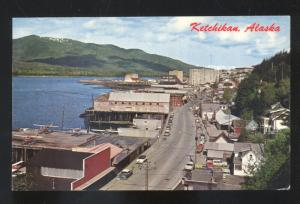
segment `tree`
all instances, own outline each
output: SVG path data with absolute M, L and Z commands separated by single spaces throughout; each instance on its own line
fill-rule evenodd
M 250 121 L 252 119 L 253 115 L 253 111 L 248 109 L 244 109 L 241 114 L 241 118 L 247 121 Z
M 225 88 L 224 90 L 223 99 L 224 99 L 226 103 L 231 103 L 233 96 L 233 90 L 229 88 Z
M 283 186 L 289 185 L 289 180 L 285 179 L 278 178 L 283 175 L 289 175 L 290 168 L 286 168 L 288 164 L 290 157 L 290 129 L 284 129 L 275 135 L 275 139 L 268 139 L 264 149 L 264 159 L 258 169 L 252 177 L 247 178 L 243 186 L 244 189 L 254 190 L 273 189 L 274 187 L 274 181 L 276 181 L 276 185 Z
M 253 143 L 264 143 L 264 135 L 262 133 L 258 132 L 253 132 L 255 133 L 251 133 L 247 135 L 248 142 L 249 141 Z
M 32 177 L 32 175 L 27 173 L 28 174 L 21 175 L 17 175 L 17 176 L 12 178 L 12 187 L 14 191 L 26 191 L 30 190 L 33 186 Z
M 289 108 L 290 98 L 290 79 L 283 79 L 285 80 L 281 80 L 278 85 L 276 90 L 276 94 L 277 100 L 281 102 L 281 103 L 284 107 Z
M 261 94 L 261 102 L 267 106 L 268 107 L 276 102 L 276 92 L 275 88 L 274 83 L 266 83 L 268 84 L 264 84 L 266 85 L 262 87 Z

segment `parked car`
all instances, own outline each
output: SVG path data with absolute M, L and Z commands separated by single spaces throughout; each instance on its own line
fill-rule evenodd
M 117 179 L 120 180 L 125 180 L 129 178 L 133 173 L 132 170 L 128 169 L 123 169 L 119 175 Z
M 211 160 L 207 160 L 206 164 L 207 168 L 212 169 L 213 167 L 213 161 Z
M 220 160 L 213 160 L 213 165 L 219 167 L 227 167 L 228 166 L 227 162 L 224 162 Z
M 196 163 L 195 165 L 195 169 L 202 169 L 203 167 L 204 166 L 200 163 Z
M 146 155 L 140 155 L 136 161 L 137 164 L 141 164 L 145 162 L 147 160 Z
M 185 165 L 184 170 L 190 171 L 194 169 L 194 163 L 191 161 L 189 162 Z
M 166 136 L 170 136 L 170 133 L 167 132 L 163 135 Z
M 223 174 L 223 179 L 224 179 L 228 176 L 226 175 L 230 175 L 230 170 L 227 168 L 223 168 L 222 170 Z

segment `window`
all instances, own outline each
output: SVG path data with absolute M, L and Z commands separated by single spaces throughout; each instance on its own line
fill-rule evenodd
M 137 102 L 134 104 L 138 105 L 138 102 Z
M 152 105 L 151 101 L 149 104 Z
M 131 105 L 131 102 L 129 102 L 129 105 Z
M 143 102 L 142 105 L 145 105 L 145 102 Z
M 235 169 L 238 170 L 242 170 L 242 168 L 241 164 L 235 164 Z
M 122 102 L 122 104 L 125 104 L 125 102 Z
M 159 103 L 156 103 L 156 105 L 159 105 Z
M 116 104 L 117 104 L 116 100 L 115 103 Z

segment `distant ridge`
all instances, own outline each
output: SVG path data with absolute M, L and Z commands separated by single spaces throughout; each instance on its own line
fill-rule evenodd
M 75 40 L 62 38 L 42 37 L 34 35 L 24 37 L 13 40 L 13 64 L 12 71 L 14 75 L 59 75 L 82 76 L 121 76 L 128 72 L 135 72 L 143 76 L 156 76 L 164 74 L 171 70 L 175 69 L 184 71 L 187 75 L 189 69 L 194 68 L 200 68 L 175 59 L 155 54 L 150 54 L 138 49 L 125 49 L 114 45 L 108 44 L 83 43 Z

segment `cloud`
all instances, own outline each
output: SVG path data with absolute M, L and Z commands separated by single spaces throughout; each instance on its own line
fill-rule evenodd
M 213 17 L 202 17 L 193 16 L 189 17 L 175 17 L 170 19 L 170 20 L 164 28 L 165 32 L 173 32 L 171 33 L 178 32 L 185 32 L 190 31 L 190 24 L 194 22 L 196 22 L 207 23 L 211 21 Z
M 101 44 L 113 44 L 120 47 L 127 48 L 138 48 L 150 53 L 162 55 L 181 60 L 184 62 L 192 64 L 210 65 L 210 55 L 213 55 L 213 64 L 220 66 L 247 66 L 259 63 L 264 58 L 270 56 L 283 49 L 288 50 L 290 46 L 290 17 L 267 16 L 249 17 L 213 17 L 194 16 L 190 17 L 103 17 L 95 18 L 91 17 L 77 18 L 13 18 L 13 39 L 33 34 L 44 36 L 64 38 L 69 38 L 80 41 Z M 222 24 L 239 25 L 241 32 L 192 32 L 190 26 L 191 22 L 200 22 L 204 25 L 217 23 Z M 243 32 L 243 28 L 253 23 L 254 21 L 264 25 L 270 24 L 274 22 L 281 25 L 281 32 L 277 33 L 265 32 L 261 33 L 247 32 Z
M 91 21 L 87 21 L 87 22 L 83 24 L 83 27 L 89 29 L 96 29 L 97 28 L 96 23 L 96 21 L 94 20 L 89 20 Z

